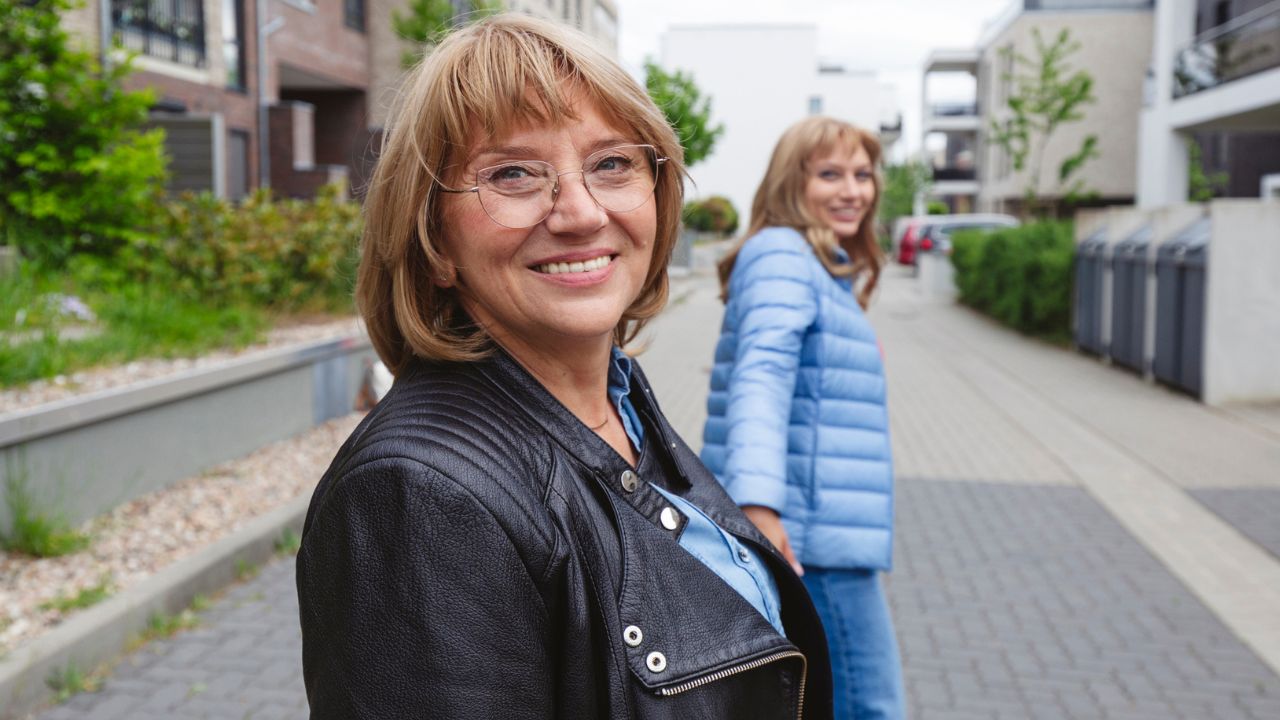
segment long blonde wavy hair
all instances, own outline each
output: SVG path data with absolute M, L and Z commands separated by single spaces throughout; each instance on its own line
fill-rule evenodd
M 738 255 L 745 241 L 766 227 L 777 226 L 794 228 L 803 234 L 828 272 L 835 277 L 855 278 L 855 297 L 864 309 L 878 283 L 884 256 L 876 239 L 875 219 L 883 184 L 879 169 L 882 153 L 879 141 L 875 135 L 849 123 L 829 117 L 815 116 L 798 122 L 786 130 L 776 145 L 764 178 L 754 196 L 748 228 L 718 266 L 723 300 L 728 300 L 729 280 Z M 876 171 L 873 179 L 875 195 L 856 234 L 842 243 L 833 230 L 822 223 L 808 211 L 805 195 L 810 163 L 842 147 L 854 152 L 859 146 L 866 151 Z M 849 262 L 843 262 L 835 250 L 842 247 L 849 256 Z

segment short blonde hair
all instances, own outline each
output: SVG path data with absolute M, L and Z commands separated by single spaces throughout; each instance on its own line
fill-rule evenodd
M 436 283 L 453 272 L 439 244 L 444 231 L 440 187 L 477 138 L 502 136 L 522 124 L 557 123 L 576 118 L 572 102 L 579 97 L 593 104 L 607 120 L 634 133 L 638 143 L 653 145 L 668 161 L 658 175 L 655 191 L 657 228 L 650 268 L 640 293 L 624 313 L 614 331 L 614 342 L 624 347 L 665 304 L 668 293 L 667 265 L 679 228 L 683 194 L 683 152 L 671 127 L 640 85 L 579 32 L 523 15 L 500 13 L 450 34 L 411 73 L 393 112 L 365 203 L 366 221 L 355 299 L 377 354 L 397 374 L 414 358 L 461 361 L 482 359 L 492 347 L 482 328 L 467 323 L 457 289 Z
M 719 265 L 722 295 L 727 300 L 728 282 L 738 254 L 744 242 L 763 228 L 773 226 L 790 227 L 802 232 L 827 270 L 834 276 L 862 277 L 856 290 L 859 303 L 865 308 L 878 281 L 883 261 L 883 253 L 877 241 L 875 222 L 883 185 L 879 170 L 882 152 L 878 138 L 873 134 L 847 122 L 828 117 L 816 116 L 798 122 L 787 129 L 777 143 L 765 175 L 755 194 L 748 229 Z M 809 163 L 816 157 L 829 154 L 837 148 L 859 148 L 866 150 L 875 171 L 873 178 L 875 196 L 854 238 L 842 245 L 851 260 L 843 263 L 835 252 L 841 244 L 834 232 L 811 215 L 805 201 Z

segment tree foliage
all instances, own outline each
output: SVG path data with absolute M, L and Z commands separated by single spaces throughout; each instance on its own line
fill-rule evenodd
M 392 23 L 395 34 L 419 46 L 413 51 L 405 51 L 402 55 L 401 64 L 407 68 L 414 66 L 429 49 L 439 43 L 448 32 L 462 22 L 472 22 L 501 11 L 503 7 L 503 0 L 469 0 L 470 11 L 460 18 L 456 13 L 453 0 L 410 0 L 405 12 L 392 11 Z
M 891 227 L 897 218 L 913 215 L 915 198 L 927 193 L 932 181 L 932 173 L 930 167 L 924 162 L 916 160 L 902 163 L 888 164 L 884 167 L 884 179 L 879 212 L 882 223 L 887 227 Z
M 162 130 L 142 131 L 152 99 L 151 93 L 124 91 L 123 82 L 131 68 L 124 62 L 103 70 L 92 55 L 72 47 L 67 34 L 59 27 L 59 16 L 74 5 L 72 0 L 0 0 L 0 241 L 17 246 L 26 257 L 57 267 L 77 252 L 108 255 L 151 228 L 156 219 L 166 171 Z
M 1035 207 L 1042 202 L 1041 176 L 1045 152 L 1052 137 L 1062 125 L 1081 120 L 1084 106 L 1095 102 L 1092 76 L 1084 70 L 1072 70 L 1068 59 L 1081 48 L 1080 42 L 1072 41 L 1069 30 L 1064 29 L 1051 41 L 1046 41 L 1037 28 L 1033 28 L 1035 54 L 1030 56 L 1015 52 L 1012 48 L 1002 49 L 1002 54 L 1011 59 L 1017 70 L 1001 78 L 1011 86 L 1007 102 L 1008 115 L 992 121 L 989 140 L 1009 154 L 1014 170 L 1029 172 L 1024 192 L 1025 211 Z M 1058 166 L 1055 185 L 1048 194 L 1071 201 L 1089 194 L 1080 178 L 1072 179 L 1089 160 L 1098 157 L 1097 136 L 1091 133 Z
M 1188 155 L 1188 200 L 1195 202 L 1207 202 L 1226 190 L 1230 179 L 1228 173 L 1224 172 L 1205 173 L 1203 162 L 1203 155 L 1201 147 L 1195 138 L 1191 137 L 1186 140 Z
M 723 124 L 710 125 L 711 98 L 703 95 L 689 74 L 682 71 L 668 72 L 652 61 L 646 61 L 645 66 L 645 84 L 650 97 L 661 110 L 676 133 L 684 150 L 686 167 L 691 167 L 710 155 L 718 139 L 724 132 Z
M 702 200 L 694 200 L 685 204 L 683 211 L 683 220 L 686 227 L 698 232 L 715 234 L 723 237 L 733 234 L 737 230 L 739 223 L 739 215 L 729 199 L 722 196 L 711 196 Z

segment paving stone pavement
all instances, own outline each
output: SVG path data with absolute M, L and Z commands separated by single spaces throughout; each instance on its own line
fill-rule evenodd
M 907 277 L 891 271 L 872 317 L 886 348 L 898 482 L 896 564 L 886 583 L 902 646 L 910 716 L 916 720 L 1022 719 L 1103 720 L 1255 720 L 1280 718 L 1280 678 L 1095 495 L 1055 444 L 1000 405 L 989 384 L 957 381 L 949 366 L 991 330 L 915 301 Z M 201 627 L 149 645 L 120 661 L 99 692 L 83 694 L 39 716 L 41 720 L 83 718 L 177 719 L 306 718 L 291 560 L 266 565 L 257 578 L 228 590 L 202 617 Z M 1010 377 L 1030 377 L 1045 394 L 1063 396 L 1053 410 L 1063 422 L 1081 423 L 1089 408 L 1109 407 L 1100 395 L 1132 393 L 1135 416 L 1105 418 L 1097 420 L 1129 446 L 1181 453 L 1183 458 L 1150 463 L 1170 485 L 1193 497 L 1275 554 L 1274 482 L 1257 465 L 1280 447 L 1272 409 L 1249 410 L 1263 421 L 1241 431 L 1244 415 L 1210 413 L 1184 398 L 1168 397 L 1130 377 L 1071 358 L 1047 362 L 1016 338 L 1003 337 L 999 357 Z M 713 279 L 697 275 L 674 283 L 672 308 L 645 333 L 650 343 L 641 359 L 672 422 L 695 448 L 700 445 L 708 367 L 721 313 Z M 1209 431 L 1236 456 L 1215 464 L 1219 451 L 1188 450 L 1187 437 Z

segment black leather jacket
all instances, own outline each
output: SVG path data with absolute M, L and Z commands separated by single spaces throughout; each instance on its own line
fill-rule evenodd
M 799 718 L 831 718 L 830 668 L 822 627 L 800 580 L 737 508 L 663 417 L 639 368 L 635 365 L 631 398 L 645 426 L 644 446 L 635 469 L 577 420 L 519 365 L 500 352 L 488 361 L 462 364 L 420 363 L 409 369 L 345 443 L 313 495 L 297 562 L 305 681 L 313 718 Z M 778 582 L 787 637 L 782 636 L 745 600 L 677 544 L 687 518 L 668 531 L 659 520 L 666 503 L 651 483 L 686 497 L 724 528 L 763 552 Z

